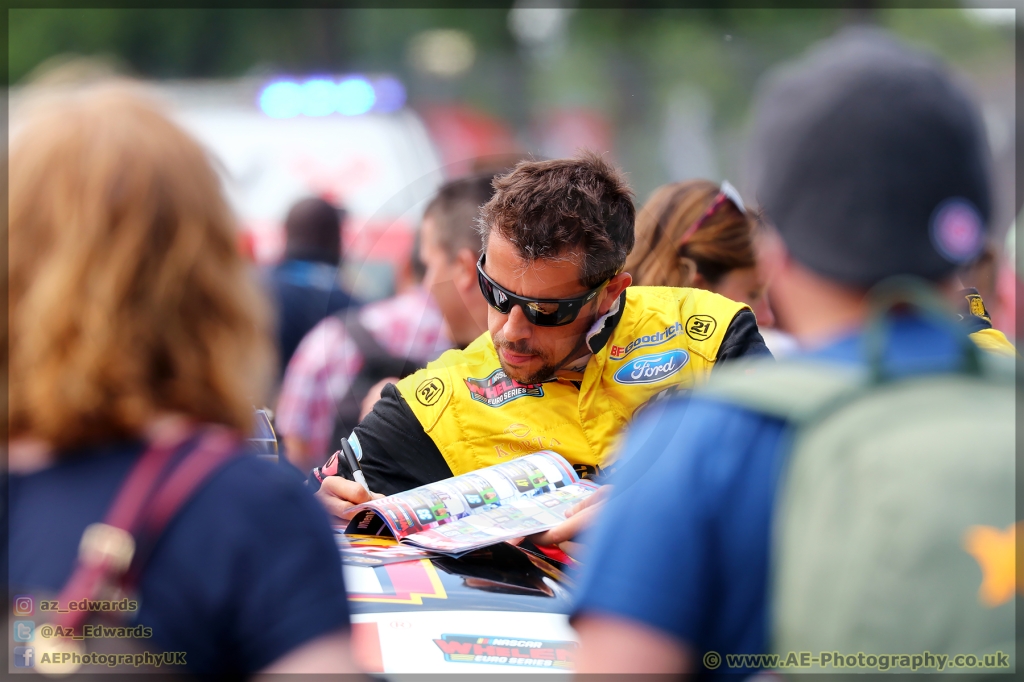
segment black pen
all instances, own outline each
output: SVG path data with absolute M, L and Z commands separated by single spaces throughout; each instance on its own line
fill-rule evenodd
M 353 480 L 361 485 L 368 493 L 370 492 L 364 476 L 350 443 L 346 437 L 341 440 L 341 451 L 352 474 Z

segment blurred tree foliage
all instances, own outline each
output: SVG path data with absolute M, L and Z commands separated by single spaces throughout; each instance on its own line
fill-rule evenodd
M 1003 82 L 1014 61 L 1014 29 L 971 21 L 960 9 L 886 9 L 879 0 L 844 0 L 845 8 L 832 1 L 802 9 L 716 7 L 711 9 L 685 9 L 668 0 L 648 0 L 643 8 L 576 8 L 557 44 L 540 55 L 518 44 L 509 28 L 509 7 L 412 9 L 379 8 L 9 9 L 9 83 L 26 82 L 39 65 L 58 55 L 74 54 L 112 57 L 138 76 L 158 78 L 211 78 L 256 75 L 390 71 L 405 80 L 413 104 L 450 100 L 464 101 L 511 122 L 529 148 L 529 127 L 546 107 L 581 106 L 600 110 L 616 131 L 616 156 L 630 170 L 640 197 L 671 176 L 659 132 L 664 129 L 672 99 L 689 92 L 708 105 L 716 169 L 735 178 L 741 144 L 740 136 L 756 81 L 766 69 L 852 21 L 869 21 L 886 26 L 910 40 L 945 57 L 982 81 L 998 77 Z M 472 69 L 460 77 L 447 79 L 416 73 L 406 57 L 411 37 L 430 28 L 461 29 L 471 36 L 477 53 Z

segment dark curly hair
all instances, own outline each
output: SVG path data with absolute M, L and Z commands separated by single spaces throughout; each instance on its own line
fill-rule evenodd
M 494 179 L 495 194 L 482 208 L 478 226 L 484 247 L 492 230 L 514 245 L 525 260 L 570 256 L 579 260 L 581 285 L 593 288 L 621 271 L 634 243 L 635 210 L 632 192 L 619 171 L 594 152 L 583 152 L 571 159 L 520 162 L 509 174 Z

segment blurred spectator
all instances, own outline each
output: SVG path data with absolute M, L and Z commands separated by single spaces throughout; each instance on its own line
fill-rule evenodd
M 292 206 L 285 221 L 286 244 L 283 261 L 268 272 L 268 282 L 277 308 L 278 344 L 280 359 L 279 370 L 282 374 L 302 338 L 324 317 L 347 308 L 353 304 L 353 299 L 340 285 L 338 276 L 341 259 L 341 232 L 345 211 L 320 198 L 306 198 Z
M 760 223 L 756 214 L 744 206 L 738 191 L 726 181 L 720 186 L 706 180 L 697 179 L 669 184 L 656 189 L 636 217 L 636 244 L 624 268 L 634 276 L 634 285 L 692 287 L 709 290 L 750 306 L 756 317 L 759 330 L 769 349 L 775 356 L 792 352 L 795 344 L 789 335 L 775 328 L 775 319 L 768 300 L 766 273 L 758 258 Z
M 1014 581 L 994 587 L 995 571 L 1012 577 L 1014 546 L 1014 435 L 1012 367 L 980 353 L 939 297 L 957 294 L 956 269 L 974 258 L 982 247 L 990 208 L 986 142 L 978 110 L 940 64 L 873 29 L 849 29 L 769 76 L 758 97 L 754 141 L 758 196 L 778 233 L 767 247 L 776 313 L 809 351 L 808 357 L 720 373 L 688 402 L 663 403 L 640 418 L 627 436 L 615 491 L 594 534 L 579 589 L 574 624 L 581 639 L 581 672 L 701 672 L 707 674 L 749 674 L 766 663 L 734 655 L 793 652 L 816 651 L 806 670 L 868 671 L 911 666 L 888 654 L 976 652 L 1014 651 Z M 645 518 L 666 521 L 633 526 L 625 552 L 621 524 L 640 510 Z M 922 308 L 890 306 L 910 300 Z M 881 290 L 895 297 L 882 306 Z
M 958 295 L 959 317 L 970 332 L 973 340 L 982 348 L 1012 356 L 1016 355 L 1015 349 L 999 326 L 1007 323 L 1003 310 L 1006 303 L 1006 275 L 1007 261 L 999 256 L 997 249 L 992 243 L 986 243 L 979 256 L 970 264 L 960 269 L 958 279 L 962 288 Z M 994 303 L 995 313 L 990 313 L 989 302 Z
M 200 146 L 128 85 L 105 85 L 56 98 L 36 108 L 11 148 L 8 238 L 10 249 L 9 329 L 10 427 L 7 532 L 4 560 L 13 594 L 43 596 L 110 598 L 103 590 L 127 585 L 139 605 L 116 624 L 152 629 L 145 649 L 183 652 L 187 672 L 239 676 L 261 671 L 350 671 L 348 613 L 339 557 L 323 510 L 300 485 L 276 466 L 244 453 L 242 434 L 252 428 L 253 403 L 262 400 L 273 371 L 269 310 L 237 249 L 235 228 L 217 177 Z M 105 538 L 105 562 L 95 564 L 96 537 Z M 185 495 L 181 504 L 165 504 L 170 493 Z M 35 652 L 49 643 L 36 636 Z M 160 514 L 172 514 L 160 531 Z M 118 558 L 132 562 L 115 571 Z
M 425 210 L 416 256 L 424 263 L 424 277 L 421 286 L 387 300 L 370 304 L 347 316 L 337 315 L 326 318 L 304 338 L 286 372 L 277 406 L 276 426 L 283 438 L 288 459 L 301 468 L 319 465 L 338 447 L 339 438 L 346 437 L 367 409 L 363 401 L 373 401 L 383 385 L 396 377 L 394 366 L 412 371 L 454 345 L 465 346 L 486 329 L 486 307 L 477 283 L 475 265 L 481 242 L 474 228 L 478 209 L 491 197 L 493 173 L 486 173 L 451 181 L 442 186 Z
M 758 269 L 755 247 L 755 224 L 736 189 L 726 181 L 720 186 L 706 180 L 691 180 L 665 185 L 655 190 L 645 206 L 638 212 L 636 226 L 636 246 L 627 260 L 625 269 L 633 275 L 635 284 L 641 286 L 693 287 L 709 290 L 750 306 L 756 317 L 759 329 L 773 325 L 774 319 L 765 299 L 765 283 Z

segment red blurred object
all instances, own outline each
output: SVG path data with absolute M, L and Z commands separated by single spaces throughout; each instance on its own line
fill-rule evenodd
M 564 158 L 573 156 L 579 150 L 583 149 L 600 153 L 611 152 L 613 147 L 612 127 L 604 116 L 596 110 L 580 107 L 551 109 L 541 117 L 538 128 L 538 136 L 542 153 L 549 158 Z
M 343 250 L 346 260 L 353 261 L 365 260 L 386 261 L 398 267 L 403 266 L 410 256 L 415 233 L 413 227 L 406 220 L 394 220 L 376 221 L 371 219 L 359 225 L 348 224 L 343 235 Z
M 239 251 L 243 256 L 247 260 L 253 263 L 257 263 L 255 237 L 254 232 L 248 231 L 238 231 L 238 247 Z
M 996 280 L 996 300 L 991 313 L 993 326 L 1003 332 L 1009 339 L 1014 340 L 1016 328 L 1016 299 L 1024 296 L 1024 283 L 1015 271 L 1012 260 L 1013 255 L 1000 257 Z
M 441 154 L 447 177 L 457 177 L 473 171 L 477 161 L 482 157 L 518 154 L 520 150 L 512 131 L 506 123 L 481 111 L 462 104 L 429 105 L 419 112 L 425 123 L 431 138 Z
M 378 624 L 374 622 L 352 623 L 351 631 L 353 652 L 361 668 L 367 673 L 384 673 L 384 667 L 378 628 Z

